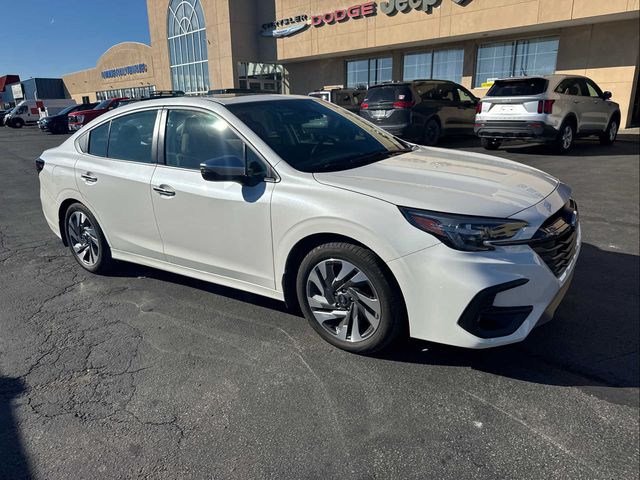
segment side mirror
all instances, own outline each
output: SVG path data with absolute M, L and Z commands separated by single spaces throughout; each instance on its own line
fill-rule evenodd
M 604 91 L 606 92 L 603 92 L 602 97 L 603 100 L 608 100 L 612 98 L 612 92 L 608 91 Z
M 222 182 L 229 181 L 238 183 L 245 186 L 254 186 L 258 184 L 262 181 L 262 177 L 248 174 L 245 161 L 237 156 L 229 155 L 208 160 L 200 164 L 200 169 L 203 179 L 207 181 L 218 182 Z

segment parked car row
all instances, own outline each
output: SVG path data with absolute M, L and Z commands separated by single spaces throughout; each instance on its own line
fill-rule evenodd
M 183 91 L 155 91 L 148 97 L 137 99 L 123 97 L 104 100 L 100 102 L 76 104 L 74 100 L 64 99 L 40 100 L 25 100 L 9 111 L 0 111 L 0 126 L 9 126 L 15 128 L 20 128 L 26 125 L 33 125 L 37 124 L 40 130 L 56 134 L 75 132 L 94 119 L 120 106 L 135 102 L 157 98 L 176 97 L 185 95 Z
M 487 150 L 497 150 L 504 141 L 515 140 L 553 145 L 560 153 L 569 152 L 577 137 L 598 136 L 602 144 L 609 145 L 615 141 L 620 125 L 621 117 L 619 105 L 611 100 L 612 92 L 603 91 L 590 78 L 568 75 L 551 75 L 538 77 L 512 78 L 495 81 L 483 99 L 478 98 L 466 88 L 454 82 L 441 80 L 415 80 L 407 82 L 390 82 L 372 86 L 360 97 L 354 97 L 354 90 L 337 88 L 320 90 L 309 94 L 359 113 L 362 117 L 396 136 L 430 146 L 436 145 L 444 137 L 455 135 L 477 135 Z

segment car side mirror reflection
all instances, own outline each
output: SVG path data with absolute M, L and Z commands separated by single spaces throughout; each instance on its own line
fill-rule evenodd
M 264 177 L 248 171 L 245 161 L 237 156 L 229 155 L 210 159 L 200 164 L 200 169 L 203 179 L 207 181 L 218 182 L 224 182 L 229 181 L 238 183 L 244 186 L 255 186 L 262 182 Z
M 612 98 L 612 92 L 608 91 L 604 91 L 606 92 L 603 92 L 602 97 L 603 100 L 608 100 Z

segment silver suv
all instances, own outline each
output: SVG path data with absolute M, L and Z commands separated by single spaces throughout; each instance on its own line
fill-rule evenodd
M 610 101 L 611 92 L 601 90 L 596 83 L 586 77 L 571 75 L 551 75 L 547 76 L 519 78 L 497 80 L 477 106 L 474 131 L 481 138 L 483 146 L 489 150 L 497 150 L 505 139 L 554 144 L 561 153 L 567 152 L 572 148 L 575 138 L 593 135 L 598 135 L 602 144 L 611 145 L 615 140 L 619 129 L 621 116 L 618 103 Z

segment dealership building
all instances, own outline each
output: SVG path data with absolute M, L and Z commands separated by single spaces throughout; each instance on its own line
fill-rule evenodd
M 181 90 L 189 94 L 202 94 L 211 89 L 248 88 L 284 93 L 304 94 L 327 85 L 359 87 L 387 81 L 436 78 L 457 81 L 482 98 L 495 78 L 558 73 L 586 75 L 598 83 L 603 90 L 610 90 L 621 107 L 624 126 L 639 125 L 639 27 L 640 0 L 397 0 L 366 2 L 353 0 L 147 0 L 151 45 L 129 42 L 115 45 L 100 57 L 95 68 L 63 76 L 68 93 L 78 101 L 91 101 L 119 96 L 143 96 L 154 90 Z

